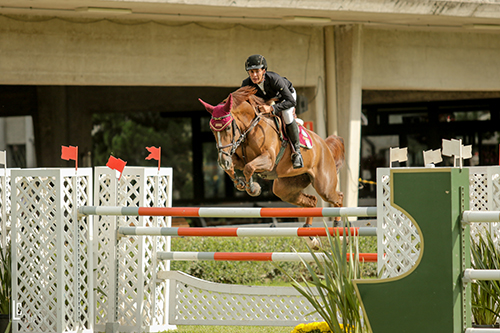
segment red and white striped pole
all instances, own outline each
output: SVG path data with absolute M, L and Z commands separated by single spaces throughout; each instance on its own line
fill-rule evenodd
M 123 236 L 127 235 L 138 236 L 168 236 L 191 237 L 323 237 L 327 236 L 325 228 L 312 227 L 306 228 L 269 228 L 249 227 L 245 228 L 229 227 L 214 228 L 166 227 L 118 227 L 118 235 Z M 330 235 L 334 236 L 338 234 L 340 236 L 348 235 L 365 236 L 377 236 L 376 227 L 350 227 L 348 231 L 347 228 L 338 227 L 340 228 L 328 228 Z
M 224 207 L 220 208 L 212 207 L 130 207 L 104 206 L 85 206 L 78 209 L 78 213 L 84 215 L 100 215 L 123 216 L 165 216 L 188 217 L 203 217 L 232 218 L 245 217 L 249 218 L 270 217 L 340 217 L 348 216 L 359 217 L 372 217 L 377 215 L 377 207 L 327 207 L 323 208 L 319 207 L 309 208 L 260 208 Z
M 264 253 L 242 252 L 158 252 L 156 257 L 160 260 L 185 261 L 271 261 L 275 262 L 286 261 L 300 261 L 302 260 L 310 262 L 315 260 L 312 254 L 308 252 L 299 253 L 275 252 Z M 377 262 L 378 255 L 375 253 L 358 253 L 358 260 L 361 262 Z M 320 261 L 324 261 L 326 257 L 325 253 L 318 253 L 314 255 Z M 352 256 L 348 253 L 345 259 L 349 260 Z

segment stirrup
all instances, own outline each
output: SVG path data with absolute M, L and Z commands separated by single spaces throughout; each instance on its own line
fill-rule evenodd
M 292 164 L 294 169 L 298 169 L 304 167 L 303 162 L 303 161 L 302 157 L 300 153 L 292 153 Z

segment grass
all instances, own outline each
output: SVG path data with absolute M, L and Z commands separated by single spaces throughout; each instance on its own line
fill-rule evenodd
M 247 262 L 197 261 L 172 261 L 170 270 L 178 270 L 198 278 L 213 282 L 233 284 L 277 286 L 289 286 L 291 282 L 282 270 L 293 276 L 300 276 L 300 274 L 307 274 L 307 269 L 299 262 Z M 296 237 L 257 237 L 239 238 L 217 237 L 188 237 L 184 238 L 174 237 L 171 244 L 172 251 L 219 252 L 309 252 L 304 239 Z M 359 237 L 359 252 L 377 253 L 377 242 L 376 237 Z M 377 263 L 362 263 L 360 266 L 362 278 L 371 278 L 376 277 Z M 277 264 L 278 268 L 273 264 Z

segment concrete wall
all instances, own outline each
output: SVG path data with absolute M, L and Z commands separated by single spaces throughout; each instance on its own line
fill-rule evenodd
M 366 28 L 363 35 L 364 52 L 363 63 L 363 89 L 382 90 L 410 90 L 485 91 L 500 91 L 500 81 L 498 77 L 500 66 L 500 33 L 443 32 L 400 30 L 378 30 Z
M 268 60 L 269 69 L 288 77 L 297 86 L 315 86 L 323 72 L 323 33 L 321 27 L 306 27 L 249 26 L 226 24 L 167 22 L 163 23 L 138 23 L 124 21 L 120 24 L 105 20 L 86 21 L 79 23 L 56 18 L 31 22 L 29 18 L 15 19 L 0 15 L 0 84 L 71 85 L 119 85 L 202 86 L 239 86 L 245 75 L 244 62 L 249 55 L 257 53 L 264 54 Z

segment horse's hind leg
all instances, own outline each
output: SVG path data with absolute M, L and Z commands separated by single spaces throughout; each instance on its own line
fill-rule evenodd
M 319 176 L 315 178 L 313 182 L 313 186 L 317 192 L 323 199 L 331 204 L 335 207 L 343 207 L 343 198 L 344 196 L 342 192 L 336 190 L 337 184 L 337 178 L 336 180 L 337 175 L 335 173 L 335 179 L 330 178 L 332 177 Z M 335 219 L 336 223 L 341 221 L 341 217 L 336 217 Z
M 316 207 L 317 201 L 317 197 L 301 192 L 312 182 L 309 176 L 305 174 L 294 177 L 275 179 L 273 185 L 273 193 L 279 197 L 283 201 L 302 207 Z M 309 216 L 306 220 L 306 225 L 311 226 L 313 218 Z

